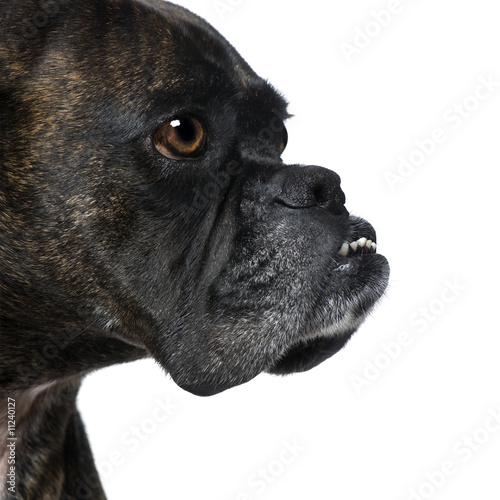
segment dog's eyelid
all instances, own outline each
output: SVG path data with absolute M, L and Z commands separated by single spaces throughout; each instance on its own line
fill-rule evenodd
M 288 133 L 286 128 L 284 124 L 283 123 L 283 128 L 282 139 L 280 145 L 280 156 L 284 151 L 288 143 Z

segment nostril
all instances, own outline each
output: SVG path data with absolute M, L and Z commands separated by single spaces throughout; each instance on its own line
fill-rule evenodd
M 318 204 L 324 208 L 330 203 L 332 196 L 335 197 L 335 194 L 331 192 L 332 190 L 327 185 L 319 184 L 313 188 L 313 195 L 317 201 Z
M 336 173 L 322 167 L 310 166 L 288 166 L 280 172 L 281 192 L 274 200 L 290 208 L 309 208 L 318 206 L 326 210 L 335 215 L 348 214 L 344 206 L 345 200 L 345 196 L 340 187 L 340 178 Z
M 336 214 L 342 213 L 342 209 L 345 203 L 345 195 L 342 190 L 338 187 L 336 188 L 328 184 L 321 184 L 316 187 L 313 192 L 314 197 L 317 201 L 318 205 L 327 210 Z

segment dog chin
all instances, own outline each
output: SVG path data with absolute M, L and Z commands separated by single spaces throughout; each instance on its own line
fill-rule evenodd
M 385 257 L 377 254 L 372 255 L 356 255 L 343 258 L 336 262 L 333 272 L 338 274 L 333 281 L 338 287 L 336 291 L 330 298 L 326 298 L 322 306 L 317 308 L 315 316 L 304 334 L 286 350 L 276 362 L 266 372 L 280 375 L 306 371 L 313 368 L 338 352 L 347 342 L 364 321 L 384 292 L 387 286 L 389 273 L 389 266 Z M 353 274 L 359 288 L 353 291 L 349 283 L 353 283 Z
M 352 331 L 348 332 L 341 336 L 321 336 L 311 339 L 300 340 L 293 344 L 273 366 L 266 370 L 267 373 L 278 375 L 285 375 L 310 370 L 335 354 L 346 344 L 355 330 L 354 328 Z
M 345 346 L 351 337 L 365 320 L 367 315 L 355 316 L 348 312 L 342 319 L 328 326 L 313 330 L 308 332 L 290 346 L 276 362 L 266 372 L 273 374 L 282 375 L 306 371 L 315 367 L 338 352 L 341 348 Z

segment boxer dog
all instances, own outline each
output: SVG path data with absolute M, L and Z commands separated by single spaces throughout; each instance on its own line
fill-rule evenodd
M 286 374 L 310 369 L 336 353 L 345 344 L 386 289 L 389 273 L 388 261 L 376 252 L 375 231 L 369 223 L 348 213 L 338 174 L 320 166 L 284 164 L 280 157 L 288 141 L 284 121 L 289 117 L 285 100 L 271 85 L 255 74 L 233 47 L 206 22 L 181 7 L 158 0 L 0 0 L 0 451 L 2 498 L 33 499 L 105 499 L 75 400 L 84 375 L 98 368 L 152 356 L 180 387 L 196 395 L 209 396 L 246 382 L 260 373 Z M 318 139 L 328 140 L 328 130 L 318 130 Z

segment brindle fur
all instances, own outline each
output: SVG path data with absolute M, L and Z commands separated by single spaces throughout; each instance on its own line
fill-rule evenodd
M 347 214 L 338 176 L 325 168 L 284 165 L 279 157 L 287 102 L 269 85 L 255 74 L 231 46 L 208 24 L 180 7 L 154 0 L 0 0 L 0 471 L 3 484 L 6 472 L 7 397 L 16 400 L 16 493 L 0 485 L 4 499 L 105 499 L 75 401 L 82 380 L 91 370 L 152 355 L 180 386 L 198 395 L 210 395 L 249 380 L 261 372 L 284 373 L 309 369 L 340 350 L 386 287 L 389 269 L 383 256 L 373 255 L 353 261 L 353 272 L 340 271 L 337 252 L 344 240 L 375 236 L 372 226 Z M 166 119 L 187 112 L 199 114 L 206 122 L 210 142 L 203 159 L 177 162 L 162 157 L 152 146 L 153 133 Z

